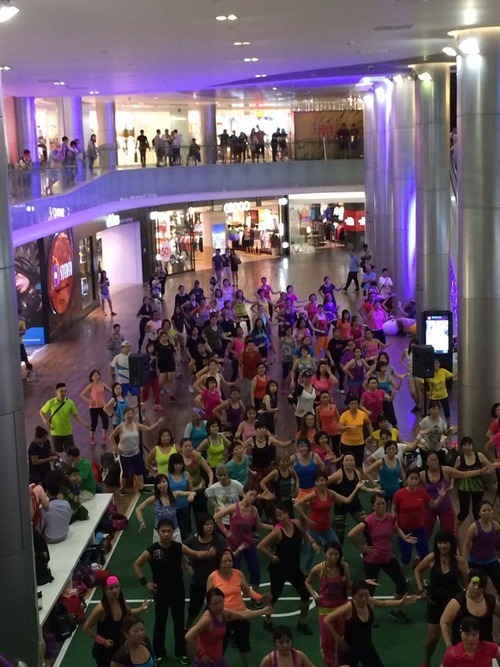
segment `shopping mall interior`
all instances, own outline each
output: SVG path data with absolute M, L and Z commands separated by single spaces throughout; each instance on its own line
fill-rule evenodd
M 0 0 L 0 249 L 2 481 L 0 491 L 0 662 L 4 667 L 118 667 L 180 664 L 232 666 L 420 667 L 500 664 L 498 619 L 488 614 L 500 581 L 497 547 L 500 367 L 496 332 L 500 329 L 500 253 L 496 226 L 500 224 L 500 12 L 497 0 L 381 0 L 309 4 L 293 0 L 195 0 L 136 4 L 129 0 L 62 4 Z M 227 598 L 217 612 L 204 597 L 208 574 L 225 592 L 224 537 L 250 587 L 239 587 L 237 608 Z M 218 465 L 239 460 L 232 450 L 239 441 L 244 445 L 247 485 L 221 501 Z M 280 480 L 290 475 L 291 532 L 274 513 L 281 494 L 265 488 L 265 474 Z M 382 440 L 370 435 L 384 416 L 399 450 L 395 460 L 382 448 L 380 468 L 371 466 Z M 372 493 L 382 490 L 394 514 L 372 515 Z M 218 543 L 195 524 L 207 509 L 215 518 Z M 250 342 L 265 363 L 263 378 L 246 367 Z M 154 475 L 168 470 L 167 485 L 181 490 L 175 497 L 153 488 Z M 173 543 L 152 528 L 167 514 L 172 522 Z M 368 410 L 370 377 L 375 377 L 382 407 Z M 371 542 L 377 518 L 390 528 L 383 545 Z M 316 507 L 328 497 L 325 530 L 318 532 Z M 320 395 L 327 393 L 333 427 L 321 419 Z M 488 628 L 462 623 L 465 616 L 488 617 Z M 437 530 L 449 531 L 441 539 L 459 559 L 434 544 Z M 187 437 L 204 453 L 187 454 L 180 444 Z M 50 535 L 72 510 L 63 536 Z M 435 592 L 439 577 L 449 577 L 450 590 Z M 304 411 L 310 369 L 314 396 Z M 248 534 L 239 533 L 247 511 L 252 518 Z M 201 353 L 192 328 L 207 338 Z M 88 491 L 82 474 L 91 468 L 93 481 Z M 329 562 L 331 549 L 349 569 Z M 116 380 L 129 398 L 117 400 Z M 198 415 L 204 437 L 194 440 Z M 383 486 L 396 473 L 396 490 Z M 388 368 L 376 357 L 383 351 L 389 358 Z M 96 369 L 105 385 L 91 384 Z M 168 458 L 182 458 L 182 473 Z M 212 435 L 212 418 L 224 434 Z M 173 445 L 162 445 L 166 427 Z M 333 592 L 324 580 L 339 578 Z M 54 399 L 57 383 L 68 390 Z M 245 414 L 257 407 L 257 423 Z M 351 398 L 362 400 L 355 414 Z M 323 431 L 329 443 L 319 449 Z

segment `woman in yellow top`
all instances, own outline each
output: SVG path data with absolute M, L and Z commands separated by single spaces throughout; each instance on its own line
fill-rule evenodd
M 224 434 L 219 432 L 219 423 L 216 419 L 207 421 L 208 437 L 203 440 L 197 450 L 198 453 L 201 453 L 207 449 L 207 463 L 214 472 L 219 464 L 225 463 L 230 442 Z
M 448 379 L 456 379 L 456 375 L 446 369 L 442 368 L 439 359 L 435 358 L 434 363 L 434 377 L 427 380 L 428 394 L 430 400 L 439 402 L 443 408 L 445 419 L 449 427 L 451 424 L 451 419 L 448 393 L 446 383 Z
M 168 474 L 168 465 L 171 454 L 178 451 L 173 438 L 172 432 L 168 429 L 164 428 L 159 431 L 158 440 L 156 446 L 151 449 L 146 458 L 145 463 L 146 468 L 151 475 L 160 474 Z
M 351 453 L 354 457 L 357 469 L 361 470 L 363 465 L 365 441 L 364 429 L 365 425 L 371 435 L 373 429 L 367 414 L 360 408 L 358 398 L 352 397 L 349 401 L 349 409 L 340 415 L 339 426 L 339 430 L 341 433 L 341 454 Z

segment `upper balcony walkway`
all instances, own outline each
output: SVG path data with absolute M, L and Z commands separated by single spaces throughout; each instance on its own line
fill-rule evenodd
M 189 204 L 203 201 L 283 196 L 298 193 L 329 191 L 345 192 L 364 190 L 364 159 L 340 159 L 233 164 L 220 164 L 201 166 L 179 166 L 163 168 L 120 168 L 95 175 L 84 182 L 78 182 L 72 187 L 58 194 L 31 198 L 18 191 L 11 203 L 11 214 L 13 241 L 16 246 L 109 214 L 134 208 L 174 203 Z M 11 175 L 19 181 L 24 176 L 25 192 L 40 192 L 43 173 L 33 169 L 28 175 L 17 172 Z

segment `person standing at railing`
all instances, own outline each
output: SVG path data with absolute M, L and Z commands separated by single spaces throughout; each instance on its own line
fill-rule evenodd
M 257 149 L 256 153 L 258 162 L 260 158 L 259 156 L 263 156 L 262 157 L 263 162 L 265 162 L 265 136 L 266 136 L 264 131 L 260 129 L 259 125 L 257 125 L 255 134 L 257 145 Z
M 283 127 L 279 135 L 279 143 L 280 155 L 281 161 L 284 161 L 288 156 L 288 150 L 287 139 L 288 135 Z
M 98 156 L 97 143 L 97 139 L 95 134 L 91 134 L 87 147 L 87 156 L 90 174 L 94 173 L 93 169 L 94 163 Z
M 342 123 L 336 134 L 336 139 L 339 147 L 340 153 L 340 157 L 345 159 L 348 155 L 349 151 L 350 133 L 345 123 Z
M 19 181 L 20 197 L 28 197 L 31 191 L 33 163 L 30 150 L 25 149 L 17 164 L 17 168 L 19 171 Z
M 227 158 L 227 154 L 229 143 L 229 134 L 225 128 L 219 136 L 220 157 L 222 162 L 225 163 Z
M 63 188 L 67 187 L 69 180 L 68 158 L 69 150 L 69 140 L 67 136 L 63 136 L 61 145 L 60 150 L 60 160 L 62 167 L 62 186 Z
M 140 162 L 142 168 L 146 167 L 146 151 L 150 149 L 150 145 L 148 140 L 144 133 L 144 130 L 141 129 L 139 134 L 136 140 L 136 149 L 138 148 L 140 156 Z
M 272 161 L 275 162 L 277 161 L 278 146 L 279 142 L 280 132 L 280 128 L 276 128 L 278 129 L 272 134 L 271 141 Z
M 171 166 L 181 166 L 181 157 L 182 135 L 176 129 L 172 131 L 171 139 L 171 163 L 170 161 Z
M 161 131 L 162 130 L 158 129 L 155 136 L 152 141 L 153 147 L 155 151 L 156 157 L 156 166 L 161 167 L 164 162 L 165 156 L 165 149 L 163 140 L 161 135 Z
M 186 166 L 189 166 L 190 162 L 194 161 L 195 166 L 201 162 L 201 158 L 200 147 L 195 138 L 193 138 L 189 147 L 188 155 L 187 159 Z

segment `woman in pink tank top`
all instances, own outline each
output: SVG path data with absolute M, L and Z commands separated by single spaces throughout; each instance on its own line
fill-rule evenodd
M 109 391 L 112 395 L 112 389 L 105 383 L 101 381 L 101 374 L 96 368 L 89 373 L 89 383 L 82 391 L 80 395 L 82 399 L 89 403 L 89 407 L 91 423 L 90 432 L 90 444 L 95 446 L 95 431 L 97 427 L 98 419 L 100 416 L 102 425 L 102 444 L 107 444 L 107 433 L 109 425 L 109 418 L 104 409 L 104 405 L 106 404 L 105 391 Z
M 268 654 L 260 663 L 260 667 L 316 667 L 303 652 L 292 647 L 293 635 L 289 627 L 285 626 L 276 626 L 273 632 L 273 639 L 275 646 L 275 650 Z

